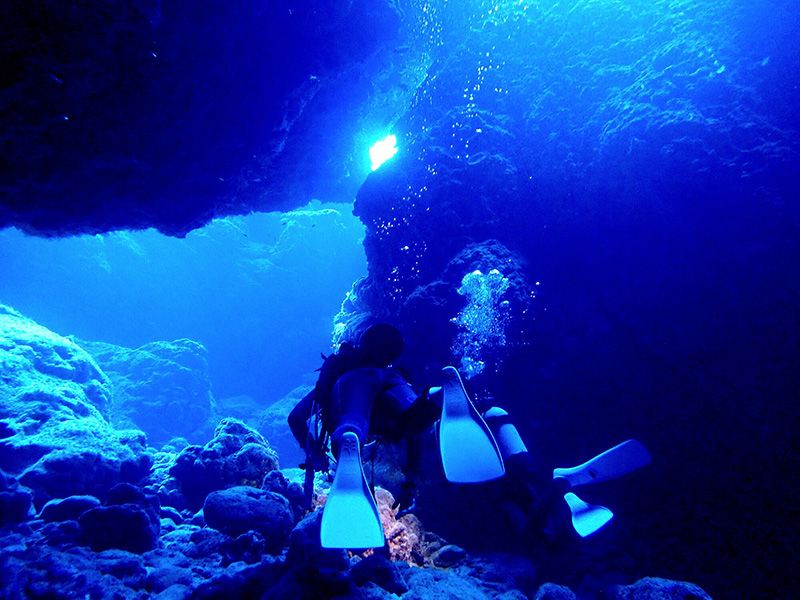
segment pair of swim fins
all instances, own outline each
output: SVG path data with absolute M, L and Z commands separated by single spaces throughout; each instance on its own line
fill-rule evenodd
M 457 483 L 476 483 L 499 478 L 505 473 L 501 452 L 491 431 L 468 397 L 458 372 L 453 366 L 443 369 L 444 380 L 441 389 L 432 392 L 442 394 L 442 414 L 439 426 L 439 443 L 444 473 L 449 481 Z M 384 546 L 384 536 L 378 508 L 364 474 L 360 451 L 360 441 L 355 433 L 349 432 L 342 436 L 335 477 L 324 508 L 321 526 L 321 545 L 326 548 L 343 548 L 358 549 Z
M 638 440 L 629 439 L 598 455 L 583 464 L 570 468 L 556 468 L 553 472 L 553 479 L 562 482 L 570 488 L 611 480 L 633 472 L 651 463 L 651 455 Z M 586 537 L 595 533 L 607 524 L 614 516 L 611 510 L 603 506 L 590 504 L 582 500 L 573 491 L 569 491 L 562 496 L 570 509 L 572 525 L 580 537 Z

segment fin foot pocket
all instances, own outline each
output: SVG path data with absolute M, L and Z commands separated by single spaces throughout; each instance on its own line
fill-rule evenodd
M 572 516 L 572 524 L 576 532 L 583 538 L 587 537 L 597 532 L 613 518 L 613 512 L 608 508 L 598 505 L 593 505 L 585 502 L 573 493 L 569 492 L 563 496 L 568 505 Z

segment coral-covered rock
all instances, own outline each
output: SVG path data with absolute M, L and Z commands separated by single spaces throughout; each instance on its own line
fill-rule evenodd
M 123 582 L 126 586 L 138 589 L 143 587 L 147 576 L 147 572 L 145 568 L 144 561 L 140 555 L 118 549 L 110 549 L 97 553 L 95 559 L 99 573 L 111 575 Z
M 424 553 L 422 541 L 424 534 L 422 525 L 418 518 L 411 513 L 397 519 L 396 512 L 392 507 L 394 503 L 394 498 L 390 492 L 377 486 L 375 492 L 375 497 L 388 546 L 391 560 L 400 561 L 422 565 L 427 558 Z
M 189 507 L 194 510 L 202 506 L 207 495 L 213 491 L 241 485 L 259 486 L 267 473 L 279 467 L 277 455 L 262 435 L 240 421 L 233 419 L 223 419 L 216 428 L 213 439 L 203 446 L 188 446 L 182 450 L 169 470 L 170 476 L 176 480 Z
M 280 471 L 276 470 L 268 473 L 265 477 L 261 487 L 265 490 L 279 494 L 288 499 L 290 503 L 295 517 L 295 521 L 299 521 L 305 513 L 305 509 L 304 505 L 305 499 L 303 487 L 299 482 L 288 480 L 284 472 L 292 474 L 299 470 L 286 470 Z
M 524 556 L 505 553 L 493 554 L 469 554 L 465 556 L 455 569 L 460 573 L 480 581 L 484 583 L 507 591 L 520 593 L 529 598 L 538 583 L 537 570 L 532 561 Z
M 85 543 L 82 538 L 83 534 L 82 528 L 77 520 L 66 520 L 47 523 L 44 523 L 42 527 L 36 531 L 35 538 L 44 540 L 46 544 L 55 547 L 62 547 L 66 548 Z
M 191 545 L 180 548 L 186 555 L 195 558 L 217 554 L 221 556 L 225 546 L 230 540 L 229 536 L 215 529 L 188 525 L 183 530 L 189 533 L 188 540 Z
M 408 592 L 403 596 L 404 600 L 424 600 L 431 597 L 453 600 L 482 600 L 489 596 L 488 590 L 482 586 L 480 581 L 469 577 L 458 574 L 454 571 L 441 569 L 426 569 L 408 568 L 403 571 L 409 588 Z
M 173 521 L 176 525 L 183 523 L 184 519 L 182 515 L 174 508 L 169 506 L 162 506 L 160 509 L 160 518 L 168 518 Z
M 120 549 L 139 554 L 150 550 L 156 546 L 160 529 L 160 508 L 157 496 L 145 494 L 141 489 L 128 483 L 120 483 L 109 490 L 106 505 L 92 508 L 82 513 L 78 519 L 82 529 L 84 542 L 96 550 Z
M 79 344 L 90 353 L 112 382 L 113 398 L 109 421 L 117 428 L 138 428 L 146 433 L 150 444 L 159 446 L 176 437 L 183 437 L 194 443 L 207 439 L 212 431 L 215 405 L 208 373 L 207 352 L 203 344 L 187 339 L 180 339 L 171 342 L 163 341 L 152 342 L 137 348 L 127 348 L 108 343 L 78 340 Z
M 179 452 L 173 448 L 153 453 L 153 465 L 146 481 L 146 486 L 148 490 L 158 495 L 162 504 L 180 510 L 187 508 L 187 502 L 178 480 L 171 476 L 170 472 L 176 462 Z
M 222 548 L 223 556 L 222 564 L 225 565 L 236 562 L 243 562 L 247 564 L 253 564 L 260 561 L 261 557 L 266 551 L 267 545 L 263 535 L 257 531 L 249 530 L 226 543 Z
M 710 600 L 710 596 L 696 584 L 653 577 L 642 579 L 631 585 L 618 587 L 616 591 L 615 600 Z
M 34 505 L 40 507 L 51 499 L 83 494 L 102 495 L 118 481 L 138 481 L 147 473 L 151 460 L 145 449 L 145 437 L 140 431 L 114 431 L 103 415 L 108 413 L 111 394 L 108 380 L 88 354 L 73 342 L 54 333 L 26 318 L 12 309 L 2 306 L 0 310 L 0 369 L 3 383 L 0 387 L 0 468 L 18 477 L 20 483 L 32 490 Z
M 181 585 L 191 587 L 193 580 L 193 575 L 190 568 L 169 565 L 152 570 L 147 576 L 147 587 L 149 591 L 156 593 L 161 592 L 175 585 Z
M 206 499 L 204 506 L 204 515 L 208 525 L 234 537 L 241 535 L 250 530 L 263 534 L 267 549 L 273 552 L 279 552 L 291 531 L 294 519 L 289 500 L 278 494 L 246 486 L 239 486 L 224 490 L 212 492 Z

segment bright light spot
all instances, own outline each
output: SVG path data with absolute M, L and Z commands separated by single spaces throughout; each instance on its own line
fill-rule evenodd
M 372 171 L 376 170 L 385 162 L 397 154 L 398 150 L 396 143 L 396 135 L 390 134 L 383 139 L 377 142 L 369 149 L 369 153 L 372 165 L 371 166 Z

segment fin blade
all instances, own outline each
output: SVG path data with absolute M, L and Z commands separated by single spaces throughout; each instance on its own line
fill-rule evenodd
M 649 464 L 652 460 L 650 453 L 641 443 L 633 439 L 629 439 L 582 464 L 571 468 L 556 468 L 553 472 L 553 478 L 565 478 L 572 487 L 605 481 L 621 477 L 637 470 Z
M 488 426 L 470 401 L 457 370 L 453 367 L 446 367 L 443 371 L 445 378 L 443 389 L 444 396 L 442 416 L 439 429 L 439 442 L 443 468 L 448 481 L 456 483 L 475 483 L 487 481 L 501 477 L 505 472 L 503 461 L 498 445 Z
M 342 438 L 336 474 L 323 511 L 320 535 L 321 545 L 325 548 L 347 548 L 358 549 L 382 547 L 385 542 L 382 524 L 376 503 L 364 476 L 360 453 L 360 443 L 356 434 L 348 431 Z
M 572 523 L 573 527 L 580 537 L 585 538 L 597 532 L 609 522 L 614 516 L 611 510 L 603 506 L 586 503 L 573 493 L 569 492 L 563 496 L 570 509 L 572 516 Z

